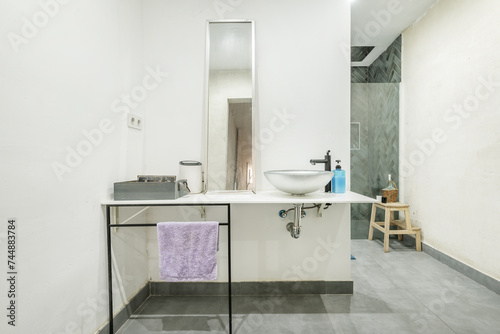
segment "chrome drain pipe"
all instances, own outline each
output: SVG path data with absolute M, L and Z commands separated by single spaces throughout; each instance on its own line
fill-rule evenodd
M 300 235 L 302 213 L 302 210 L 303 204 L 293 204 L 294 206 L 294 221 L 293 223 L 291 222 L 286 225 L 287 230 L 288 230 L 293 238 L 298 239 Z

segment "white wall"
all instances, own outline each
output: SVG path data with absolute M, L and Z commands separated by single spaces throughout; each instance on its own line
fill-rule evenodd
M 287 1 L 247 1 L 225 6 L 232 11 L 216 12 L 213 1 L 96 1 L 53 0 L 44 10 L 38 1 L 9 1 L 0 2 L 0 54 L 0 110 L 3 120 L 0 124 L 0 201 L 2 222 L 13 216 L 18 220 L 19 323 L 15 330 L 2 321 L 0 327 L 1 333 L 92 333 L 107 319 L 105 229 L 100 202 L 111 195 L 113 182 L 135 178 L 138 173 L 177 174 L 179 159 L 204 159 L 204 98 L 205 24 L 207 18 L 252 18 L 257 23 L 257 66 L 260 129 L 263 133 L 259 152 L 259 189 L 271 187 L 263 179 L 262 170 L 274 168 L 310 168 L 309 159 L 322 157 L 328 148 L 349 167 L 349 62 L 339 48 L 349 42 L 349 1 L 312 2 L 303 0 Z M 287 274 L 293 259 L 286 250 L 295 248 L 297 266 L 307 265 L 312 252 L 320 246 L 334 254 L 304 279 L 350 280 L 349 245 L 349 216 L 347 206 L 333 208 L 317 225 L 312 217 L 300 240 L 293 240 L 287 235 L 274 207 L 263 207 L 260 216 L 245 215 L 241 231 L 234 231 L 236 240 L 249 240 L 235 245 L 236 279 L 296 278 Z M 120 288 L 114 294 L 117 308 L 149 279 L 145 230 L 120 230 L 113 232 L 115 257 L 120 276 Z M 265 266 L 271 267 L 281 258 L 285 259 L 277 268 L 261 275 L 241 268 L 249 252 L 259 253 L 258 257 L 249 257 L 249 269 L 258 266 L 264 255 L 261 250 L 277 251 Z M 144 132 L 127 129 L 121 115 L 129 110 L 144 117 Z M 0 291 L 7 291 L 6 280 L 1 280 Z M 3 229 L 0 236 L 4 246 L 7 232 Z M 266 228 L 284 230 L 277 236 Z M 10 32 L 17 34 L 13 49 Z M 130 212 L 124 210 L 120 215 L 124 220 Z M 240 208 L 240 214 L 248 214 L 248 208 Z M 38 26 L 29 30 L 34 18 Z M 102 137 L 95 131 L 100 125 Z M 71 150 L 80 151 L 80 159 Z M 245 231 L 255 222 L 255 229 Z M 142 214 L 136 221 L 145 221 Z M 91 140 L 83 132 L 91 133 Z
M 277 213 L 282 209 L 288 209 L 287 205 L 272 204 L 256 206 L 239 204 L 231 207 L 232 218 L 231 229 L 232 281 L 286 281 L 309 280 L 342 281 L 351 280 L 350 257 L 349 219 L 350 215 L 349 205 L 335 205 L 324 211 L 323 218 L 317 219 L 313 210 L 308 210 L 307 215 L 302 221 L 302 234 L 299 239 L 293 239 L 285 228 L 286 223 L 293 220 L 293 212 L 289 213 L 289 219 L 281 219 Z M 154 222 L 165 220 L 174 221 L 202 220 L 198 209 L 189 207 L 175 210 L 155 208 L 148 216 Z M 151 281 L 160 281 L 158 270 L 158 243 L 155 229 L 150 229 L 148 235 L 148 257 Z M 227 282 L 227 227 L 220 227 L 217 282 Z M 225 208 L 207 207 L 207 220 L 227 222 Z
M 401 128 L 402 153 L 400 166 L 404 200 L 411 205 L 412 221 L 422 228 L 423 239 L 425 243 L 495 278 L 500 280 L 500 225 L 497 220 L 500 215 L 500 177 L 498 169 L 500 162 L 500 114 L 497 109 L 500 104 L 500 63 L 499 52 L 500 24 L 498 17 L 500 2 L 484 0 L 475 1 L 455 0 L 442 0 L 422 19 L 404 32 L 403 37 Z
M 178 3 L 152 0 L 144 2 L 144 33 L 145 63 L 151 66 L 158 66 L 170 74 L 160 89 L 162 94 L 157 94 L 149 100 L 151 108 L 146 113 L 147 128 L 145 140 L 145 167 L 147 173 L 178 173 L 178 161 L 186 159 L 204 160 L 205 126 L 204 120 L 205 100 L 205 43 L 207 19 L 230 19 L 245 18 L 255 20 L 256 32 L 257 106 L 259 141 L 257 174 L 259 178 L 258 189 L 272 189 L 271 185 L 264 179 L 262 172 L 269 169 L 290 168 L 312 168 L 309 159 L 323 157 L 327 149 L 331 149 L 333 157 L 343 160 L 345 166 L 349 166 L 349 90 L 350 74 L 345 55 L 341 52 L 340 43 L 349 41 L 350 1 L 327 1 L 314 4 L 303 0 L 287 1 L 243 1 L 238 5 L 231 5 L 223 1 L 214 2 L 201 0 Z M 229 9 L 220 15 L 215 9 L 214 4 L 225 3 Z
M 309 160 L 323 157 L 328 149 L 332 150 L 333 159 L 341 159 L 344 166 L 349 166 L 350 78 L 350 60 L 342 54 L 341 45 L 349 45 L 350 17 L 350 1 L 257 1 L 225 2 L 201 1 L 169 2 L 158 0 L 144 1 L 144 35 L 145 63 L 160 67 L 170 74 L 160 89 L 161 93 L 151 97 L 151 107 L 146 111 L 145 154 L 145 169 L 147 173 L 177 174 L 179 161 L 185 159 L 204 160 L 205 138 L 204 108 L 206 96 L 204 92 L 206 19 L 251 19 L 255 21 L 256 33 L 256 99 L 258 143 L 256 167 L 257 191 L 273 188 L 264 178 L 263 171 L 271 169 L 322 169 L 323 165 L 311 166 Z M 293 240 L 285 229 L 285 220 L 278 217 L 278 211 L 289 207 L 272 205 L 262 205 L 257 207 L 237 206 L 233 209 L 233 279 L 241 281 L 262 280 L 296 280 L 300 275 L 289 273 L 291 268 L 310 267 L 303 279 L 314 280 L 350 280 L 349 206 L 340 205 L 328 210 L 323 219 L 317 219 L 311 211 L 303 224 L 303 233 L 299 240 Z M 149 236 L 150 274 L 153 280 L 158 280 L 157 245 L 156 233 L 152 230 Z M 314 252 L 323 242 L 335 246 L 333 253 L 314 267 Z M 176 219 L 177 215 L 156 209 L 148 217 L 153 221 Z M 219 15 L 213 4 L 221 3 L 230 9 Z M 219 266 L 219 280 L 224 281 L 226 270 L 223 261 Z M 181 218 L 201 219 L 199 215 L 182 211 Z M 225 247 L 221 245 L 219 257 L 226 258 Z
M 107 319 L 105 228 L 100 202 L 111 194 L 113 182 L 130 177 L 140 170 L 143 161 L 134 162 L 133 156 L 141 155 L 143 135 L 129 131 L 119 116 L 110 109 L 113 102 L 141 81 L 145 73 L 142 65 L 140 1 L 33 1 L 1 1 L 0 6 L 0 51 L 2 58 L 0 65 L 0 175 L 0 219 L 1 259 L 6 260 L 6 221 L 13 216 L 18 220 L 17 289 L 18 321 L 15 328 L 7 325 L 6 311 L 3 306 L 0 333 L 92 333 Z M 114 251 L 127 258 L 127 262 L 117 261 L 124 287 L 116 295 L 117 306 L 140 288 L 147 278 L 146 261 L 137 258 L 145 247 L 144 238 L 128 237 L 126 232 L 117 237 Z M 1 305 L 7 305 L 7 282 L 4 275 L 0 283 Z M 68 148 L 82 153 L 69 158 Z M 143 268 L 138 274 L 131 271 L 131 267 Z M 40 4 L 49 4 L 44 11 Z M 59 168 L 57 173 L 53 168 L 54 163 Z M 83 133 L 90 132 L 91 140 Z M 135 231 L 144 236 L 145 232 Z M 122 245 L 123 238 L 127 246 Z

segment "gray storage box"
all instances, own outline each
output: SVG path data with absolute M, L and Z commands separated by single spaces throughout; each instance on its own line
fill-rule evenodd
M 186 180 L 176 180 L 176 176 L 141 176 L 138 176 L 138 180 L 121 182 L 114 183 L 114 200 L 162 200 L 175 199 L 189 194 L 189 191 Z

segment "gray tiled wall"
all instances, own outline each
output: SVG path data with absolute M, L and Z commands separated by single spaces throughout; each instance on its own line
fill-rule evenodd
M 401 76 L 401 37 L 398 37 L 390 47 L 369 67 L 360 67 L 352 68 L 351 99 L 351 122 L 359 122 L 359 150 L 351 150 L 351 190 L 367 196 L 374 197 L 381 194 L 381 189 L 387 186 L 387 177 L 389 173 L 398 185 L 399 153 L 399 84 Z M 352 204 L 351 209 L 351 239 L 367 239 L 371 204 Z M 357 134 L 352 136 L 351 142 L 357 140 Z M 351 147 L 357 147 L 356 143 L 351 143 Z
M 372 63 L 368 69 L 368 83 L 397 83 L 401 82 L 401 51 L 402 39 L 401 34 L 387 49 L 384 53 L 383 53 Z
M 351 83 L 401 83 L 401 52 L 402 38 L 400 35 L 387 49 L 384 53 L 383 53 L 368 67 L 351 67 Z
M 368 67 L 351 67 L 351 82 L 354 83 L 367 83 L 368 81 Z

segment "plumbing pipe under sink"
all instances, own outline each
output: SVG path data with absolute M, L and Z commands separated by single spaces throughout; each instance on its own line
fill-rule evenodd
M 294 206 L 294 222 L 292 222 L 288 223 L 286 227 L 287 229 L 290 233 L 293 238 L 298 239 L 300 235 L 302 212 L 302 208 L 303 204 L 293 204 Z

